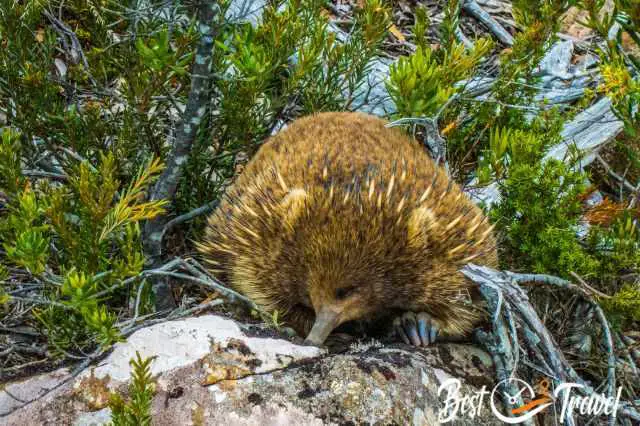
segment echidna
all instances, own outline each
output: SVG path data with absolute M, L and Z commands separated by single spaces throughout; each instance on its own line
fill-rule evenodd
M 475 289 L 458 270 L 469 261 L 495 267 L 497 256 L 492 228 L 481 211 L 428 155 L 422 146 L 397 129 L 385 127 L 385 120 L 359 113 L 322 113 L 298 119 L 263 145 L 227 193 L 218 208 L 209 219 L 205 237 L 197 246 L 214 273 L 269 312 L 275 311 L 311 344 L 320 345 L 339 324 L 355 320 L 375 320 L 408 311 L 398 331 L 404 341 L 423 346 L 433 341 L 435 329 L 453 336 L 466 335 L 483 317 L 482 309 L 475 302 Z

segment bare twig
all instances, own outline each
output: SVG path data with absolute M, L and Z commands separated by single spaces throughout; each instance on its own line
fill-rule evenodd
M 149 319 L 141 323 L 137 324 L 135 322 L 127 321 L 128 325 L 121 328 L 121 333 L 123 337 L 127 337 L 139 330 L 150 326 L 186 317 L 195 313 L 225 303 L 220 299 L 214 299 L 212 301 L 198 305 L 186 310 L 176 309 L 163 318 Z
M 439 133 L 439 119 L 448 106 L 455 101 L 459 99 L 457 95 L 453 95 L 440 107 L 432 117 L 404 117 L 387 124 L 386 127 L 394 127 L 404 125 L 421 125 L 424 129 L 425 133 L 424 142 L 430 150 L 433 157 L 439 165 L 441 161 L 448 175 L 449 173 L 449 166 L 447 156 L 446 142 Z
M 193 219 L 194 218 L 212 212 L 218 204 L 218 200 L 214 200 L 185 214 L 178 216 L 166 223 L 162 231 L 162 239 L 166 233 L 174 227 L 181 224 Z
M 636 192 L 636 187 L 629 182 L 622 176 L 616 173 L 606 161 L 597 153 L 595 157 L 609 175 L 613 177 L 627 189 L 633 192 Z
M 70 157 L 76 160 L 81 163 L 85 163 L 92 172 L 97 173 L 98 173 L 98 170 L 86 159 L 74 151 L 67 147 L 62 146 L 58 145 L 54 145 L 54 148 L 63 152 Z
M 608 295 L 599 291 L 591 286 L 585 281 L 576 273 L 573 271 L 569 271 L 570 275 L 574 277 L 587 291 L 592 293 L 592 294 L 602 298 L 606 298 L 607 299 L 612 297 Z
M 210 289 L 216 291 L 226 297 L 233 302 L 240 300 L 256 311 L 263 312 L 255 303 L 246 297 L 226 287 L 216 280 L 207 280 L 189 275 L 170 271 L 149 271 L 148 275 L 154 276 L 152 275 L 168 276 L 193 282 Z
M 157 268 L 142 271 L 138 275 L 131 277 L 93 295 L 92 298 L 99 298 L 109 293 L 146 277 L 170 277 L 190 281 L 219 293 L 230 301 L 235 302 L 239 301 L 246 305 L 250 308 L 264 314 L 264 311 L 259 308 L 255 303 L 245 296 L 229 288 L 212 276 L 207 273 L 204 268 L 192 259 L 188 261 L 181 258 L 176 258 Z M 138 315 L 140 301 L 143 284 L 137 290 L 134 312 L 134 322 Z M 176 272 L 179 269 L 182 269 L 192 275 Z
M 215 299 L 205 303 L 199 304 L 191 308 L 183 310 L 176 310 L 170 314 L 167 318 L 172 319 L 189 316 L 191 315 L 210 308 L 224 304 L 224 300 L 220 299 Z
M 65 309 L 72 309 L 72 308 L 62 303 L 51 300 L 38 298 L 32 298 L 15 296 L 11 296 L 10 301 L 18 301 L 28 303 L 41 304 L 46 305 L 50 305 Z
M 44 178 L 65 182 L 69 179 L 67 176 L 62 174 L 37 170 L 22 170 L 22 174 L 29 177 Z
M 616 345 L 621 347 L 624 353 L 627 360 L 627 363 L 632 373 L 640 379 L 640 372 L 637 365 L 632 353 L 624 341 L 624 337 L 619 333 L 615 333 L 614 336 L 616 341 Z
M 78 38 L 73 30 L 60 19 L 56 18 L 49 10 L 44 10 L 43 13 L 52 24 L 54 28 L 61 36 L 63 44 L 67 45 L 65 36 L 68 37 L 71 42 L 71 46 L 68 50 L 71 57 L 77 63 L 80 59 L 92 84 L 95 86 L 97 85 L 95 80 L 89 71 L 90 69 L 89 65 Z

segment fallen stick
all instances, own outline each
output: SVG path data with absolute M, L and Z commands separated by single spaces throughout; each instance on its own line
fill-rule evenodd
M 462 7 L 465 11 L 487 26 L 490 31 L 503 43 L 509 46 L 512 46 L 514 41 L 513 38 L 499 22 L 488 13 L 474 0 L 465 0 Z
M 564 382 L 573 382 L 583 386 L 578 390 L 585 396 L 592 396 L 596 390 L 580 376 L 569 363 L 529 301 L 527 293 L 521 284 L 531 283 L 548 285 L 564 289 L 582 297 L 594 308 L 603 331 L 604 345 L 607 352 L 607 393 L 609 397 L 615 396 L 615 366 L 617 362 L 614 343 L 608 322 L 602 310 L 586 290 L 570 282 L 557 277 L 537 274 L 518 274 L 507 272 L 502 272 L 486 267 L 469 264 L 460 270 L 463 274 L 480 286 L 480 291 L 487 300 L 489 307 L 494 309 L 492 323 L 494 331 L 491 336 L 498 336 L 499 345 L 493 340 L 486 340 L 488 336 L 480 334 L 476 336 L 493 357 L 509 367 L 508 372 L 515 375 L 516 367 L 508 356 L 522 344 L 525 353 L 533 354 L 533 360 L 527 358 L 528 364 L 535 363 L 546 365 L 551 370 L 549 375 L 556 386 Z M 616 416 L 627 418 L 636 422 L 640 421 L 640 414 L 629 402 L 621 401 L 618 407 L 617 413 L 612 413 L 609 419 L 610 423 L 615 421 Z M 518 336 L 518 340 L 514 341 L 500 336 L 503 332 L 494 333 L 508 326 L 513 327 L 512 321 L 516 322 L 526 331 Z M 572 425 L 574 420 L 567 416 L 564 425 Z M 499 377 L 505 377 L 503 372 Z

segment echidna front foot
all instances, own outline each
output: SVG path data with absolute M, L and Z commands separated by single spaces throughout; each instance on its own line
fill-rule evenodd
M 407 312 L 394 320 L 394 328 L 396 333 L 404 343 L 416 346 L 421 346 L 425 347 L 435 342 L 440 330 L 437 320 L 433 319 L 428 313 L 424 312 L 415 313 L 413 312 Z

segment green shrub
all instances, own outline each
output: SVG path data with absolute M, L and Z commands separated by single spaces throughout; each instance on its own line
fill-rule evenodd
M 144 202 L 145 191 L 162 168 L 158 160 L 154 160 L 143 167 L 129 187 L 119 192 L 120 184 L 115 177 L 114 156 L 106 155 L 94 171 L 86 162 L 80 164 L 65 186 L 40 185 L 35 191 L 27 182 L 22 190 L 14 194 L 7 205 L 9 213 L 0 219 L 0 233 L 7 262 L 23 268 L 35 277 L 42 276 L 49 284 L 42 291 L 44 308 L 36 312 L 53 344 L 60 349 L 79 348 L 95 339 L 107 345 L 117 340 L 116 315 L 111 309 L 118 309 L 121 302 L 118 291 L 98 297 L 99 293 L 139 273 L 144 263 L 140 242 L 139 222 L 161 213 L 165 202 Z
M 638 320 L 638 286 L 620 283 L 619 276 L 638 272 L 638 238 L 632 212 L 626 212 L 610 227 L 591 227 L 586 242 L 577 237 L 583 214 L 582 200 L 587 177 L 570 158 L 564 162 L 543 159 L 547 149 L 561 142 L 560 133 L 563 123 L 576 113 L 570 109 L 563 113 L 534 102 L 538 78 L 535 69 L 553 41 L 562 15 L 575 2 L 555 1 L 513 1 L 513 17 L 523 30 L 514 36 L 514 44 L 501 53 L 497 77 L 487 98 L 480 102 L 465 98 L 458 81 L 469 77 L 477 68 L 486 47 L 477 41 L 474 50 L 465 50 L 455 39 L 456 22 L 451 11 L 458 7 L 455 1 L 449 3 L 441 30 L 441 47 L 435 51 L 428 47 L 423 36 L 426 18 L 417 13 L 414 38 L 418 47 L 415 53 L 399 60 L 391 72 L 388 88 L 398 110 L 397 117 L 440 117 L 440 130 L 446 136 L 448 158 L 454 176 L 464 183 L 474 176 L 479 184 L 496 183 L 501 201 L 488 208 L 491 219 L 496 223 L 500 242 L 501 259 L 504 268 L 558 275 L 570 279 L 573 271 L 613 297 L 600 299 L 610 318 L 618 325 L 627 325 Z M 638 59 L 622 49 L 621 33 L 600 52 L 605 59 L 601 67 L 604 83 L 598 90 L 612 98 L 615 113 L 625 124 L 626 141 L 636 142 L 639 127 L 638 106 L 640 99 L 640 87 L 632 76 L 637 74 Z M 580 2 L 589 13 L 588 24 L 605 37 L 617 21 L 636 44 L 640 41 L 637 31 L 640 17 L 633 2 L 617 1 L 611 14 L 601 13 L 605 1 L 588 2 Z M 640 170 L 636 150 L 625 143 L 621 151 L 628 153 L 630 165 Z M 587 91 L 584 99 L 577 103 L 576 108 L 585 108 L 595 93 Z M 446 58 L 457 57 L 455 68 Z
M 498 147 L 488 155 L 492 170 L 502 174 L 497 177 L 501 200 L 490 212 L 490 216 L 497 224 L 502 236 L 501 247 L 508 261 L 508 267 L 569 277 L 569 272 L 592 273 L 598 264 L 582 247 L 576 236 L 578 223 L 581 216 L 580 196 L 584 190 L 584 174 L 557 160 L 542 161 L 540 154 L 543 145 L 542 138 L 533 134 L 507 130 L 492 132 L 491 144 Z
M 414 30 L 418 46 L 416 52 L 407 57 L 400 57 L 397 62 L 391 66 L 387 87 L 390 97 L 396 105 L 396 117 L 432 117 L 455 94 L 460 92 L 464 86 L 454 84 L 468 78 L 476 71 L 481 59 L 493 48 L 491 39 L 476 39 L 473 49 L 469 50 L 456 40 L 454 33 L 458 15 L 455 10 L 459 2 L 453 1 L 448 3 L 440 29 L 443 48 L 435 50 L 428 46 L 424 37 L 427 18 L 423 10 L 418 9 Z
M 142 359 L 139 353 L 136 351 L 136 358 L 129 361 L 132 368 L 131 377 L 131 382 L 129 386 L 129 400 L 125 401 L 122 396 L 116 393 L 111 393 L 109 404 L 112 414 L 112 422 L 113 426 L 146 426 L 151 424 L 151 405 L 155 389 L 155 384 L 151 374 L 150 366 L 153 360 L 153 357 Z
M 98 344 L 107 346 L 120 338 L 120 331 L 132 316 L 148 314 L 154 303 L 150 287 L 140 274 L 145 265 L 140 224 L 169 210 L 178 215 L 215 199 L 236 171 L 236 165 L 252 154 L 268 135 L 290 118 L 316 111 L 349 109 L 366 79 L 370 63 L 387 31 L 390 14 L 382 0 L 363 1 L 343 43 L 339 42 L 324 13 L 325 2 L 317 0 L 270 1 L 258 25 L 224 21 L 228 1 L 217 3 L 221 10 L 211 23 L 215 37 L 210 103 L 199 126 L 193 151 L 185 164 L 175 203 L 145 200 L 160 172 L 189 92 L 194 51 L 199 35 L 195 18 L 187 22 L 163 18 L 156 3 L 140 9 L 113 1 L 100 2 L 43 0 L 20 2 L 0 0 L 0 117 L 2 124 L 0 147 L 0 264 L 16 269 L 21 282 L 32 282 L 34 291 L 13 291 L 17 282 L 1 276 L 0 299 L 3 305 L 21 302 L 34 306 L 28 321 L 37 325 L 55 354 L 76 357 Z M 177 2 L 174 10 L 178 15 L 193 16 L 193 4 Z M 196 229 L 203 223 L 196 221 L 192 226 Z

